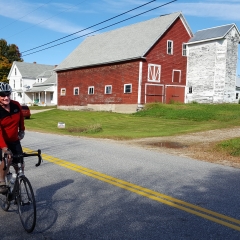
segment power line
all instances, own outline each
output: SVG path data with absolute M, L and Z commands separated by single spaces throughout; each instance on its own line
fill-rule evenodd
M 63 44 L 77 39 L 82 37 L 93 33 L 107 28 L 123 22 L 131 19 L 144 14 L 148 12 L 152 11 L 156 9 L 164 6 L 174 2 L 178 0 L 174 0 L 172 1 L 171 1 L 167 3 L 163 4 L 159 6 L 146 11 L 141 13 L 128 18 L 123 20 L 107 26 L 91 32 L 77 37 L 69 40 L 67 41 L 62 42 L 51 46 L 46 48 L 44 48 L 34 52 L 28 54 L 22 55 L 22 57 L 26 56 L 42 51 L 58 46 Z
M 13 21 L 6 25 L 1 28 L 0 29 L 1 30 L 16 22 L 25 17 L 30 13 L 31 13 L 42 7 L 52 1 L 48 1 L 48 2 L 41 5 L 35 9 L 29 12 L 23 16 Z
M 32 26 L 29 27 L 19 32 L 17 32 L 17 33 L 10 36 L 7 38 L 10 38 L 29 29 L 46 21 L 62 13 L 63 12 L 64 12 L 72 8 L 77 6 L 86 1 L 86 0 L 83 1 L 77 4 L 62 11 L 57 14 L 54 15 L 42 21 L 32 25 Z
M 58 41 L 71 36 L 86 30 L 101 24 L 106 22 L 123 15 L 139 8 L 149 4 L 157 0 L 153 0 L 145 4 L 139 6 L 123 13 L 106 20 L 105 20 L 101 22 L 86 28 L 76 32 L 63 37 L 47 43 L 45 44 L 39 45 L 41 46 L 35 47 L 34 48 L 21 52 L 23 53 L 28 52 L 35 49 L 45 46 Z

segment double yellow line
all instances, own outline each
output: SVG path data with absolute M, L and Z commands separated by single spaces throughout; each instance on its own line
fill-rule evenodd
M 117 178 L 112 177 L 96 171 L 77 165 L 67 161 L 56 158 L 46 154 L 42 154 L 43 159 L 56 164 L 88 176 L 113 185 L 122 188 L 153 200 L 184 211 L 206 219 L 239 231 L 240 231 L 240 220 L 232 218 L 222 214 L 200 207 L 195 205 L 169 196 L 149 189 L 145 188 Z M 24 148 L 24 152 L 31 152 L 31 149 Z

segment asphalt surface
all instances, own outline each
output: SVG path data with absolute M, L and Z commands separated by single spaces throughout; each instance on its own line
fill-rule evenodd
M 36 158 L 26 158 L 26 175 L 32 183 L 35 192 L 37 203 L 37 224 L 33 233 L 29 234 L 23 230 L 15 206 L 11 206 L 9 212 L 5 212 L 0 209 L 0 239 L 7 239 L 158 239 L 240 239 L 240 223 L 231 223 L 236 219 L 240 219 L 239 200 L 240 184 L 240 169 L 233 168 L 162 153 L 108 140 L 102 140 L 38 133 L 27 131 L 22 143 L 23 147 L 34 150 L 41 149 L 45 160 L 39 168 L 34 167 Z M 153 195 L 153 191 L 157 194 L 163 194 L 171 199 L 185 201 L 177 205 L 164 200 L 159 200 Z M 207 210 L 204 214 L 198 210 L 193 210 L 190 204 Z M 218 217 L 211 217 L 210 210 L 217 214 L 223 214 Z M 233 218 L 227 220 L 225 216 Z

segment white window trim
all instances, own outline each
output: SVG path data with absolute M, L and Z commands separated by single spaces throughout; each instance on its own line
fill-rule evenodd
M 124 93 L 128 94 L 132 93 L 132 84 L 124 84 Z M 130 92 L 126 92 L 126 86 L 129 85 L 131 86 L 131 91 Z
M 167 54 L 169 55 L 173 55 L 173 41 L 171 40 L 167 40 Z M 169 54 L 169 46 L 168 46 L 170 42 L 171 46 L 171 51 Z
M 105 85 L 105 94 L 112 94 L 112 85 Z M 109 88 L 109 86 L 111 90 L 110 93 L 107 93 L 107 88 Z
M 187 56 L 187 45 L 188 44 L 184 43 L 182 45 L 182 56 Z
M 89 86 L 88 89 L 88 95 L 94 95 L 94 86 Z M 92 89 L 92 93 L 90 93 L 90 89 Z
M 148 64 L 148 82 L 160 82 L 161 70 L 161 65 L 153 64 Z M 154 79 L 150 79 L 150 77 L 152 78 Z
M 173 80 L 174 80 L 174 72 L 180 72 L 180 74 L 179 74 L 179 81 L 177 83 L 181 83 L 181 70 L 174 70 L 172 71 L 172 82 L 174 82 Z M 176 83 L 176 82 L 175 83 Z
M 66 88 L 61 88 L 60 95 L 62 96 L 66 96 Z
M 73 91 L 73 95 L 78 95 L 79 95 L 79 91 L 79 87 L 74 87 Z M 75 92 L 76 89 L 78 92 L 77 94 Z

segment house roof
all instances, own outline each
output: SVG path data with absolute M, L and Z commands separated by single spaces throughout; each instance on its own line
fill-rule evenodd
M 54 88 L 51 86 L 44 86 L 40 85 L 42 86 L 34 86 L 29 90 L 25 92 L 35 92 L 50 91 L 50 92 L 54 91 Z
M 45 86 L 53 85 L 57 83 L 57 76 L 56 72 L 52 70 L 52 72 L 51 70 L 52 74 L 48 79 L 41 83 L 35 83 L 34 82 L 33 87 L 36 86 L 43 86 L 47 85 Z
M 49 65 L 33 63 L 20 62 L 14 61 L 12 66 L 15 64 L 20 72 L 23 78 L 37 78 L 37 76 L 48 70 L 52 70 L 56 67 L 53 65 Z M 14 67 L 12 67 L 10 72 L 9 75 L 10 75 L 13 68 Z
M 211 40 L 220 39 L 224 38 L 232 28 L 236 27 L 237 30 L 239 34 L 240 36 L 240 34 L 236 25 L 234 24 L 227 24 L 229 25 L 220 26 L 203 30 L 197 31 L 194 35 L 189 41 L 188 44 L 192 44 L 193 43 L 207 41 Z
M 51 70 L 47 70 L 38 75 L 37 78 L 49 78 L 52 74 L 53 73 L 52 68 Z
M 82 67 L 116 62 L 129 60 L 143 58 L 145 55 L 156 42 L 174 22 L 179 16 L 191 37 L 192 33 L 184 17 L 180 12 L 170 14 L 159 16 L 159 17 L 151 19 L 147 21 L 141 22 L 124 27 L 100 34 L 86 38 L 73 52 L 56 67 L 56 71 Z

